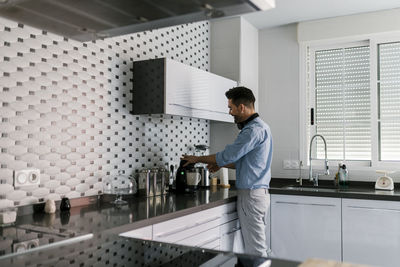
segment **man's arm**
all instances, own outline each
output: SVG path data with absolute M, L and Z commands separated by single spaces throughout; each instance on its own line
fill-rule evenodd
M 235 166 L 235 164 L 233 163 L 229 164 L 226 165 L 222 167 L 224 167 L 232 169 L 236 169 Z
M 191 163 L 204 163 L 214 165 L 216 165 L 216 155 L 214 154 L 210 155 L 204 156 L 183 155 L 181 158 L 182 160 L 186 160 L 188 162 L 183 166 L 185 166 Z
M 208 167 L 211 172 L 214 172 L 221 168 L 216 164 L 216 155 L 214 154 L 211 155 L 203 156 L 183 155 L 181 159 L 184 160 L 188 161 L 187 162 L 184 166 L 185 166 L 191 163 L 204 163 L 208 164 Z M 235 169 L 235 165 L 236 164 L 232 163 L 224 166 L 222 166 L 228 168 L 232 169 Z

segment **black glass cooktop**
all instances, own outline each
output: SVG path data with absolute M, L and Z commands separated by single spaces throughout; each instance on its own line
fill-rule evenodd
M 67 228 L 55 228 L 29 224 L 24 224 L 26 225 L 10 226 L 0 228 L 0 259 L 6 258 L 15 255 L 56 246 L 60 245 L 64 245 L 92 238 L 93 234 L 82 233 L 66 229 Z

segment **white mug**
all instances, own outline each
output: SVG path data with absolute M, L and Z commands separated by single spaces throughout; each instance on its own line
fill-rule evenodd
M 186 178 L 187 182 L 187 185 L 191 186 L 195 186 L 200 182 L 201 178 L 201 177 L 200 173 L 196 172 L 187 172 Z

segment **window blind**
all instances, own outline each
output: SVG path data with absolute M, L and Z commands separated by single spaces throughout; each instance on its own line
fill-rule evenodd
M 354 47 L 325 50 L 320 50 L 315 52 L 315 126 L 315 132 L 324 136 L 328 145 L 328 158 L 331 160 L 371 160 L 371 124 L 370 95 L 370 75 L 369 46 L 358 46 Z M 318 142 L 316 152 L 318 158 L 324 158 L 324 152 L 322 142 Z
M 378 44 L 378 92 L 379 98 L 378 115 L 380 160 L 400 160 L 400 42 L 396 42 L 392 43 Z

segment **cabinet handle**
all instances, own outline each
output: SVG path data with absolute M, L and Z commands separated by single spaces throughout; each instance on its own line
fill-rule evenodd
M 232 229 L 232 230 L 225 234 L 226 235 L 228 235 L 240 230 L 241 230 L 241 227 L 236 227 Z
M 230 114 L 226 112 L 222 112 L 213 110 L 206 109 L 196 108 L 192 107 L 179 104 L 173 103 L 169 103 L 169 105 L 177 106 L 180 107 L 194 110 L 205 111 L 209 112 L 218 113 L 226 115 L 228 115 Z
M 218 237 L 212 238 L 205 241 L 195 246 L 201 247 L 207 244 L 215 241 L 219 239 L 220 239 L 219 235 Z
M 186 226 L 182 227 L 168 232 L 162 233 L 155 235 L 158 237 L 166 237 L 177 233 L 200 225 L 203 224 L 217 220 L 221 218 L 221 216 L 218 216 L 211 218 L 188 226 Z
M 360 206 L 347 206 L 348 208 L 355 209 L 374 210 L 372 211 L 385 211 L 396 212 L 400 212 L 400 210 L 399 209 L 395 209 L 381 208 L 376 208 Z
M 277 201 L 274 203 L 281 204 L 298 205 L 312 206 L 316 206 L 331 207 L 336 207 L 336 205 L 332 204 L 325 204 L 309 203 L 305 203 L 291 202 L 281 201 Z

